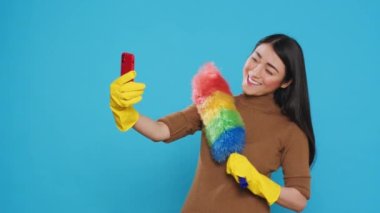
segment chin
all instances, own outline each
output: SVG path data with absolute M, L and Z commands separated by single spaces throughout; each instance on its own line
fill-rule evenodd
M 252 88 L 248 88 L 248 86 L 247 85 L 243 85 L 242 89 L 244 94 L 254 96 L 260 96 L 267 95 L 271 92 L 261 91 L 259 90 L 258 92 L 257 90 Z
M 254 96 L 260 96 L 262 95 L 254 92 L 243 92 L 247 95 Z
M 249 95 L 257 96 L 261 94 L 259 94 L 258 95 L 256 91 L 252 91 L 252 89 L 246 87 L 248 86 L 244 85 L 243 85 L 242 89 L 244 94 Z

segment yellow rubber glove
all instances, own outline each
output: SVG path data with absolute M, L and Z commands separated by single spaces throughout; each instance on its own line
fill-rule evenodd
M 136 76 L 137 73 L 135 71 L 131 71 L 114 80 L 111 84 L 110 89 L 110 107 L 113 113 L 114 118 L 117 126 L 120 131 L 126 131 L 132 127 L 137 121 L 139 117 L 139 113 L 134 109 L 132 105 L 137 103 L 142 100 L 142 95 L 144 92 L 145 84 L 141 83 L 137 83 L 132 81 Z
M 239 178 L 245 178 L 248 184 L 248 189 L 255 194 L 266 199 L 269 205 L 271 205 L 278 200 L 281 191 L 281 187 L 276 183 L 266 176 L 261 174 L 257 170 L 249 161 L 246 157 L 238 153 L 234 153 L 229 156 L 227 163 L 226 170 L 227 174 L 231 174 L 239 184 Z

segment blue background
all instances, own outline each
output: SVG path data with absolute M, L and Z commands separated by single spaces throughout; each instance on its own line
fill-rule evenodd
M 121 51 L 135 52 L 136 60 L 137 80 L 147 84 L 144 100 L 135 107 L 143 114 L 155 119 L 184 108 L 191 103 L 191 79 L 199 67 L 207 61 L 214 61 L 228 80 L 235 95 L 241 92 L 242 66 L 257 41 L 267 35 L 280 32 L 295 37 L 303 47 L 306 62 L 313 122 L 318 153 L 312 172 L 312 195 L 305 212 L 377 212 L 379 200 L 378 196 L 380 173 L 378 151 L 380 147 L 379 103 L 380 77 L 378 65 L 380 42 L 380 5 L 375 1 L 242 1 L 234 3 L 230 1 L 122 1 L 30 0 L 0 0 L 0 92 L 1 96 L 0 149 L 0 212 L 12 213 L 31 212 L 179 212 L 191 185 L 198 158 L 200 132 L 169 145 L 162 143 L 154 143 L 133 131 L 122 133 L 115 127 L 109 107 L 109 85 L 119 74 Z M 289 212 L 274 204 L 272 212 Z M 273 177 L 279 182 L 283 182 L 280 170 Z

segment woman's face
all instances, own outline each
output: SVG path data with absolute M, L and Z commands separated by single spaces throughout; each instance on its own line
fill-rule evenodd
M 292 82 L 284 83 L 283 80 L 285 76 L 285 66 L 282 61 L 275 52 L 270 44 L 263 43 L 258 46 L 255 50 L 248 58 L 244 66 L 243 71 L 243 80 L 242 84 L 243 92 L 248 95 L 252 95 L 259 96 L 268 94 L 272 93 L 280 87 L 285 88 Z

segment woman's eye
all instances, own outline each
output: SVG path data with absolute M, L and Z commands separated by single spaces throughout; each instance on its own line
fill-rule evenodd
M 252 60 L 257 63 L 259 61 L 257 59 L 252 57 Z
M 267 69 L 266 68 L 266 72 L 271 75 L 273 75 L 273 73 Z

